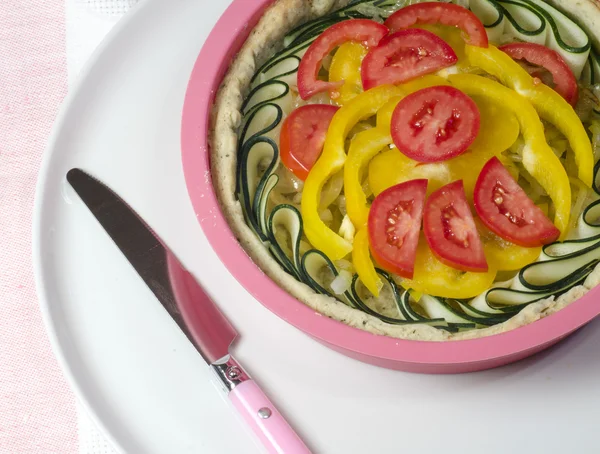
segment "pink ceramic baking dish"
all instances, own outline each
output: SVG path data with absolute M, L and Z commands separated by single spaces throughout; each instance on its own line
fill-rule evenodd
M 274 0 L 235 0 L 222 16 L 210 34 L 197 60 L 190 79 L 185 100 L 182 123 L 182 157 L 188 191 L 198 219 L 210 218 L 211 222 L 200 224 L 215 251 L 234 277 L 261 303 L 284 320 L 326 345 L 346 355 L 374 365 L 411 372 L 430 373 L 456 373 L 477 371 L 507 364 L 524 358 L 551 346 L 589 322 L 600 313 L 600 288 L 595 289 L 579 300 L 555 314 L 534 323 L 503 334 L 474 340 L 445 342 L 425 342 L 401 340 L 369 333 L 322 316 L 287 293 L 260 271 L 237 242 L 220 210 L 210 177 L 210 154 L 207 140 L 209 115 L 215 95 L 230 62 L 266 8 Z

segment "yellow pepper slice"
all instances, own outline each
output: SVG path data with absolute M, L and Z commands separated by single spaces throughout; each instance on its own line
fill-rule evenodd
M 322 154 L 311 170 L 305 182 L 301 203 L 301 210 L 306 236 L 313 246 L 323 252 L 332 260 L 340 260 L 352 251 L 352 244 L 330 229 L 319 217 L 319 205 L 323 186 L 330 177 L 342 169 L 346 161 L 345 142 L 348 134 L 357 123 L 376 114 L 378 110 L 392 98 L 402 95 L 401 89 L 391 85 L 381 85 L 359 95 L 336 112 L 329 127 Z
M 481 153 L 491 150 L 496 150 L 498 154 L 510 148 L 516 141 L 520 134 L 520 125 L 515 115 L 501 103 L 491 102 L 488 98 L 475 96 L 473 98 L 479 109 L 481 126 L 480 131 L 468 152 L 474 153 Z
M 381 150 L 387 147 L 393 142 L 390 133 L 378 128 L 373 128 L 356 135 L 351 142 L 348 154 L 348 158 L 344 167 L 344 186 L 347 212 L 355 227 L 359 229 L 367 223 L 369 211 L 369 205 L 361 183 L 366 166 Z
M 457 88 L 469 95 L 485 97 L 510 109 L 519 121 L 525 145 L 522 156 L 525 169 L 535 178 L 549 195 L 555 206 L 555 216 L 554 223 L 561 232 L 564 239 L 569 223 L 571 204 L 571 189 L 568 176 L 558 157 L 554 153 L 545 140 L 544 127 L 531 103 L 514 91 L 490 79 L 475 75 L 459 74 L 449 76 L 450 82 Z
M 577 166 L 579 179 L 589 188 L 592 188 L 593 179 L 594 157 L 592 146 L 585 129 L 580 119 L 570 104 L 556 92 L 546 85 L 540 84 L 533 89 L 529 97 L 528 97 L 543 119 L 555 125 L 568 140 L 573 152 Z
M 486 228 L 480 220 L 476 218 L 475 221 L 482 241 L 484 246 L 485 255 L 489 266 L 499 271 L 516 271 L 536 261 L 540 256 L 542 249 L 541 247 L 535 248 L 528 248 L 517 245 L 504 240 Z
M 375 195 L 394 185 L 413 179 L 424 178 L 429 179 L 428 193 L 430 193 L 449 183 L 458 179 L 463 179 L 468 199 L 472 199 L 475 184 L 481 170 L 485 164 L 491 157 L 496 156 L 503 160 L 507 160 L 501 153 L 512 146 L 518 138 L 520 131 L 520 127 L 515 115 L 500 104 L 492 102 L 482 97 L 475 97 L 481 116 L 481 127 L 478 136 L 467 152 L 453 159 L 439 163 L 423 164 L 412 160 L 395 149 L 386 151 L 374 158 L 369 167 L 368 177 L 371 189 Z
M 387 134 L 391 134 L 391 121 L 393 113 L 396 108 L 398 104 L 405 96 L 399 96 L 391 99 L 377 112 L 376 122 L 377 128 L 386 133 Z
M 377 273 L 370 254 L 368 231 L 366 224 L 362 229 L 359 230 L 354 239 L 352 255 L 352 261 L 356 271 L 363 285 L 376 297 L 378 298 L 382 283 Z
M 464 65 L 466 60 L 465 51 L 465 41 L 462 36 L 462 32 L 458 27 L 441 25 L 442 24 L 419 24 L 414 26 L 414 28 L 420 28 L 428 31 L 436 35 L 441 38 L 452 47 L 458 58 L 457 66 Z
M 522 94 L 533 87 L 533 79 L 527 72 L 527 71 L 516 62 L 507 54 L 503 52 L 496 47 L 491 45 L 482 52 L 478 52 L 472 45 L 465 45 L 466 55 L 471 65 L 478 67 L 497 78 L 503 84 Z
M 425 88 L 436 86 L 447 86 L 451 84 L 444 78 L 440 76 L 434 75 L 424 75 L 424 76 L 405 83 L 400 85 L 403 91 L 405 91 L 407 95 L 414 93 Z
M 445 265 L 438 260 L 431 251 L 423 235 L 421 235 L 417 252 L 414 275 L 412 280 L 403 280 L 401 284 L 405 289 L 412 289 L 424 294 L 441 297 L 460 299 L 472 298 L 479 295 L 491 287 L 497 274 L 496 270 L 491 268 L 487 273 L 480 273 L 464 272 Z
M 426 179 L 429 181 L 427 191 L 429 194 L 450 182 L 451 178 L 447 163 L 440 163 L 422 164 L 407 157 L 396 148 L 392 148 L 383 152 L 374 158 L 369 165 L 368 174 L 369 186 L 375 196 L 379 195 L 383 191 L 395 185 L 415 179 Z
M 527 248 L 505 241 L 490 232 L 488 232 L 496 237 L 492 240 L 487 240 L 482 237 L 482 241 L 484 241 L 484 252 L 489 266 L 493 266 L 499 271 L 517 271 L 530 264 L 534 263 L 540 256 L 542 248 Z
M 534 83 L 534 79 L 516 62 L 509 56 L 497 48 L 490 45 L 487 49 L 466 45 L 466 54 L 472 65 L 477 66 L 496 77 L 505 85 L 513 89 L 530 101 L 537 111 L 541 118 L 553 124 L 568 140 L 574 153 L 580 180 L 590 188 L 592 184 L 594 160 L 592 146 L 582 123 L 571 105 L 555 91 L 542 83 Z
M 362 62 L 368 51 L 364 46 L 356 42 L 347 42 L 340 46 L 334 55 L 329 70 L 329 82 L 335 82 L 344 81 L 345 83 L 337 90 L 331 94 L 331 98 L 341 107 L 363 92 L 363 89 L 360 70 Z

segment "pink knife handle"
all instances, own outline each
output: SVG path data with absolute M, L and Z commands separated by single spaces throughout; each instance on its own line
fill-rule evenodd
M 270 454 L 310 454 L 310 451 L 258 386 L 255 381 L 250 379 L 241 383 L 230 392 L 229 396 L 234 406 L 259 438 Z

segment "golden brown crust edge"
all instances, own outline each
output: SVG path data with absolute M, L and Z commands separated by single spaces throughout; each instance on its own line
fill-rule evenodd
M 349 0 L 277 0 L 267 10 L 233 61 L 218 92 L 212 113 L 209 135 L 212 180 L 222 210 L 231 229 L 243 248 L 255 264 L 268 276 L 290 294 L 316 311 L 316 316 L 323 315 L 360 329 L 376 334 L 405 339 L 433 341 L 456 340 L 478 338 L 502 333 L 533 322 L 558 311 L 582 296 L 600 282 L 600 269 L 596 270 L 585 282 L 557 299 L 552 297 L 531 305 L 506 322 L 489 328 L 453 334 L 424 325 L 408 325 L 402 326 L 387 324 L 376 318 L 349 307 L 333 298 L 316 293 L 310 288 L 283 271 L 245 222 L 241 206 L 235 196 L 235 185 L 237 146 L 237 131 L 241 121 L 241 106 L 256 68 L 275 51 L 287 32 L 301 23 L 347 4 Z M 600 22 L 600 0 L 551 0 L 554 5 L 570 12 L 577 8 L 578 17 L 585 17 L 584 26 L 590 30 L 598 29 Z

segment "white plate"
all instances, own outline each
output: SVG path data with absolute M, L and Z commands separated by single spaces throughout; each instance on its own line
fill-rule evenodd
M 471 375 L 453 376 L 420 376 L 385 370 L 359 363 L 327 349 L 271 314 L 241 288 L 218 260 L 201 232 L 188 199 L 181 165 L 179 139 L 181 113 L 188 76 L 205 37 L 229 1 L 149 0 L 119 24 L 94 58 L 65 105 L 45 157 L 36 200 L 34 251 L 39 296 L 55 350 L 73 387 L 102 430 L 121 451 L 131 453 L 256 453 L 260 450 L 212 381 L 207 367 L 84 206 L 65 183 L 65 172 L 74 165 L 88 170 L 116 190 L 150 223 L 212 294 L 242 334 L 236 354 L 317 453 L 431 453 L 448 452 L 473 453 L 592 452 L 600 413 L 600 364 L 596 347 L 600 342 L 600 321 L 595 322 L 549 352 L 509 367 Z

